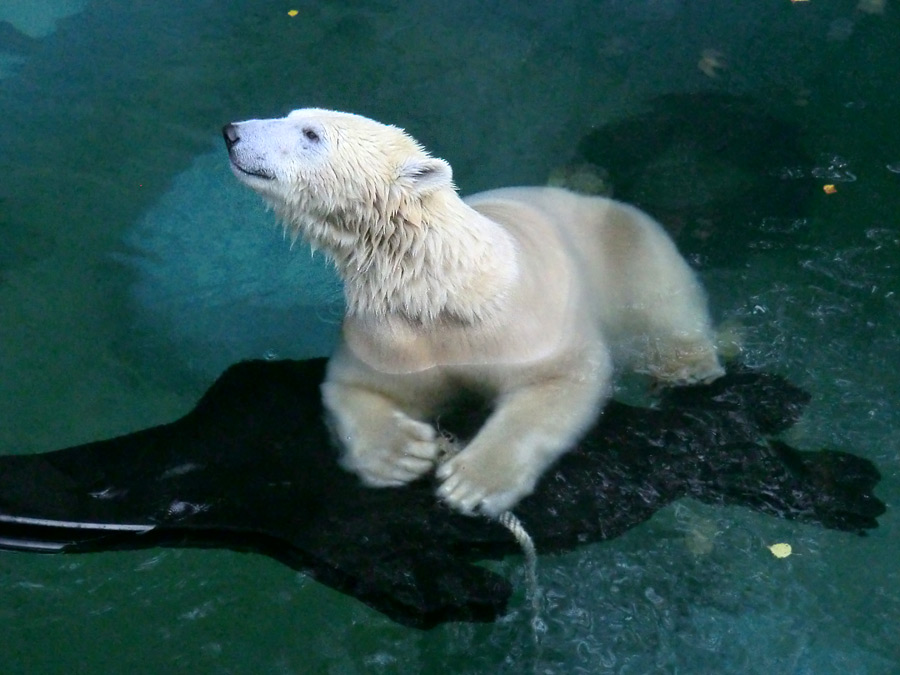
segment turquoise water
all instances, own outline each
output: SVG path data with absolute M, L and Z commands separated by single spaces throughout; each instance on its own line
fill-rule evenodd
M 900 7 L 895 0 L 724 3 L 641 0 L 597 2 L 362 2 L 0 0 L 0 451 L 25 453 L 50 450 L 165 422 L 186 411 L 224 366 L 242 357 L 324 355 L 333 343 L 340 315 L 340 294 L 323 261 L 288 243 L 257 201 L 231 178 L 218 132 L 224 122 L 313 105 L 354 111 L 405 127 L 437 154 L 450 160 L 463 193 L 500 185 L 543 183 L 560 166 L 587 162 L 624 199 L 638 203 L 666 222 L 704 278 L 717 319 L 742 325 L 747 362 L 786 374 L 814 395 L 809 410 L 789 439 L 800 448 L 841 447 L 873 460 L 884 475 L 876 493 L 889 505 L 879 528 L 866 539 L 732 509 L 680 502 L 620 539 L 539 560 L 547 630 L 538 648 L 533 642 L 520 558 L 497 565 L 523 589 L 507 617 L 493 625 L 453 624 L 422 633 L 396 625 L 356 602 L 263 557 L 225 552 L 165 550 L 66 557 L 0 554 L 0 670 L 4 673 L 110 672 L 273 673 L 437 672 L 646 673 L 900 673 L 900 542 L 894 506 L 900 497 L 900 372 Z M 777 561 L 764 546 L 789 541 L 795 554 Z M 713 542 L 705 553 L 688 545 L 700 532 Z

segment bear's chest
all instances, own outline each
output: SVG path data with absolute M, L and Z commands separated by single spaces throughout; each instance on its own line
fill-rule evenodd
M 574 351 L 580 351 L 583 344 L 597 339 L 595 327 L 586 314 L 578 312 L 564 302 L 557 306 L 545 307 L 538 303 L 516 308 L 513 321 L 482 322 L 476 325 L 437 321 L 425 327 L 398 317 L 374 318 L 349 316 L 344 319 L 343 334 L 344 343 L 354 356 L 375 371 L 397 375 L 417 373 L 436 368 L 446 371 L 449 375 L 465 377 L 470 371 L 516 368 L 556 359 Z

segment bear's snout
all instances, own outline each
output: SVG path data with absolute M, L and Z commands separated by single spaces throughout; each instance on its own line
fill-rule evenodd
M 241 123 L 228 123 L 222 129 L 222 133 L 228 153 L 232 168 L 238 178 L 247 183 L 250 178 L 270 181 L 275 180 L 276 176 L 272 168 L 266 160 L 265 154 L 257 147 L 259 138 L 255 138 L 252 133 L 245 135 L 243 144 L 241 143 L 242 137 L 240 130 Z M 256 187 L 253 183 L 249 183 L 252 187 Z
M 230 152 L 232 148 L 240 139 L 240 138 L 236 124 L 230 123 L 224 126 L 222 130 L 223 137 L 225 141 L 226 147 Z

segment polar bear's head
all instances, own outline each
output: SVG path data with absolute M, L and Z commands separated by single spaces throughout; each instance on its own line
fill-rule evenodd
M 316 242 L 318 229 L 356 229 L 389 223 L 399 217 L 408 218 L 421 209 L 423 201 L 436 192 L 453 189 L 451 168 L 445 161 L 429 156 L 420 145 L 400 128 L 382 124 L 358 115 L 319 109 L 300 109 L 281 119 L 252 120 L 225 125 L 223 132 L 233 171 L 240 180 L 264 197 L 287 224 Z

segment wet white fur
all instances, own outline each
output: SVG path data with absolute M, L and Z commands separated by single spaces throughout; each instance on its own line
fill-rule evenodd
M 708 380 L 721 375 L 703 290 L 663 229 L 640 210 L 605 198 L 580 196 L 558 188 L 505 188 L 459 198 L 448 163 L 430 156 L 401 129 L 346 113 L 307 108 L 280 119 L 243 121 L 232 129 L 238 138 L 230 152 L 234 173 L 269 202 L 287 227 L 330 256 L 343 280 L 347 305 L 342 344 L 330 361 L 322 395 L 343 448 L 342 464 L 371 486 L 397 486 L 437 469 L 440 497 L 460 511 L 499 515 L 532 491 L 543 472 L 578 440 L 610 395 L 614 362 L 649 373 L 666 384 Z M 462 451 L 441 463 L 439 440 L 430 420 L 459 388 L 475 389 L 494 400 L 494 410 L 478 434 Z

